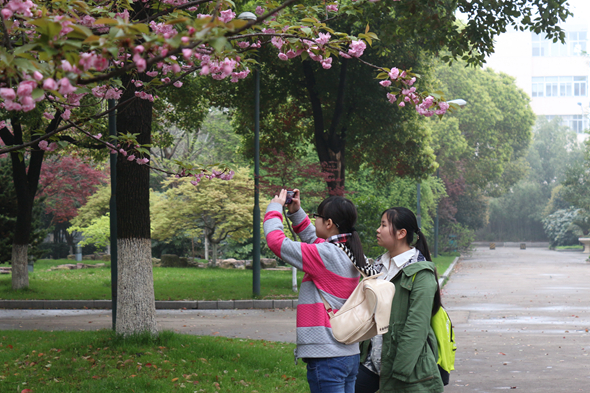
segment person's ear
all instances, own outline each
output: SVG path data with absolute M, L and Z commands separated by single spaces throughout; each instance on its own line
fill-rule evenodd
M 325 221 L 326 227 L 329 231 L 334 225 L 334 224 L 332 220 L 333 219 L 328 219 L 326 220 Z
M 397 233 L 397 237 L 399 241 L 407 236 L 407 230 L 402 228 Z

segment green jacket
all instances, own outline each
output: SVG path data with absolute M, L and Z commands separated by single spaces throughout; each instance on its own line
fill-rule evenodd
M 437 365 L 438 354 L 436 338 L 430 324 L 434 298 L 437 287 L 434 263 L 429 261 L 421 261 L 410 264 L 392 279 L 396 289 L 392 305 L 389 330 L 383 337 L 380 382 L 380 393 L 438 393 L 443 392 L 444 388 Z M 370 340 L 361 343 L 361 362 L 365 361 L 369 348 Z M 428 344 L 427 337 L 433 345 L 433 350 Z

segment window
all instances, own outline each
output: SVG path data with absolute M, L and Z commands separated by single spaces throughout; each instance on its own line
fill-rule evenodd
M 532 97 L 570 97 L 574 96 L 579 97 L 583 97 L 587 96 L 587 90 L 588 76 L 564 76 L 560 77 L 532 77 Z
M 581 56 L 586 51 L 587 39 L 587 31 L 572 31 L 566 33 L 565 45 L 559 41 L 555 42 L 532 32 L 532 56 L 538 57 L 541 56 L 564 57 L 569 56 Z
M 560 123 L 566 126 L 577 133 L 582 133 L 589 127 L 588 117 L 584 115 L 580 114 L 581 115 L 548 115 L 544 117 L 549 121 L 556 117 L 560 118 Z

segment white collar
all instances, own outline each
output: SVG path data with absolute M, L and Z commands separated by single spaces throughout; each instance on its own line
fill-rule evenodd
M 411 249 L 407 251 L 397 255 L 391 258 L 389 252 L 386 252 L 384 256 L 385 261 L 387 261 L 389 266 L 390 261 L 393 260 L 396 266 L 399 268 L 402 266 L 411 259 L 414 255 L 416 251 L 414 247 L 411 248 Z

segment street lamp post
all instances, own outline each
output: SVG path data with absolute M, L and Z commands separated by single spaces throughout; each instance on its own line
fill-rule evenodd
M 110 161 L 111 187 L 110 212 L 110 238 L 111 282 L 111 297 L 112 319 L 112 329 L 116 332 L 117 301 L 118 275 L 118 257 L 117 234 L 117 220 L 116 197 L 116 176 L 117 154 L 110 154 Z M 108 118 L 109 134 L 111 136 L 116 137 L 117 133 L 116 126 L 116 113 L 114 109 L 116 103 L 114 99 L 108 99 L 108 109 L 110 110 Z
M 437 202 L 436 209 L 435 223 L 434 234 L 434 251 L 433 255 L 435 258 L 438 257 L 438 253 L 439 231 L 439 207 Z M 447 101 L 447 103 L 457 105 L 461 108 L 465 107 L 467 103 L 464 99 L 457 99 L 455 100 Z M 440 172 L 438 167 L 437 170 L 437 178 L 440 178 Z
M 255 181 L 253 219 L 253 260 L 252 264 L 253 270 L 253 292 L 254 296 L 260 296 L 260 272 L 261 268 L 260 263 L 260 217 L 259 194 L 259 128 L 260 106 L 260 64 L 255 69 L 254 75 L 255 81 L 255 120 L 254 153 L 255 169 L 254 173 Z M 242 12 L 237 18 L 239 19 L 252 21 L 257 19 L 256 15 L 250 12 Z M 259 61 L 259 55 L 257 55 L 255 60 Z

